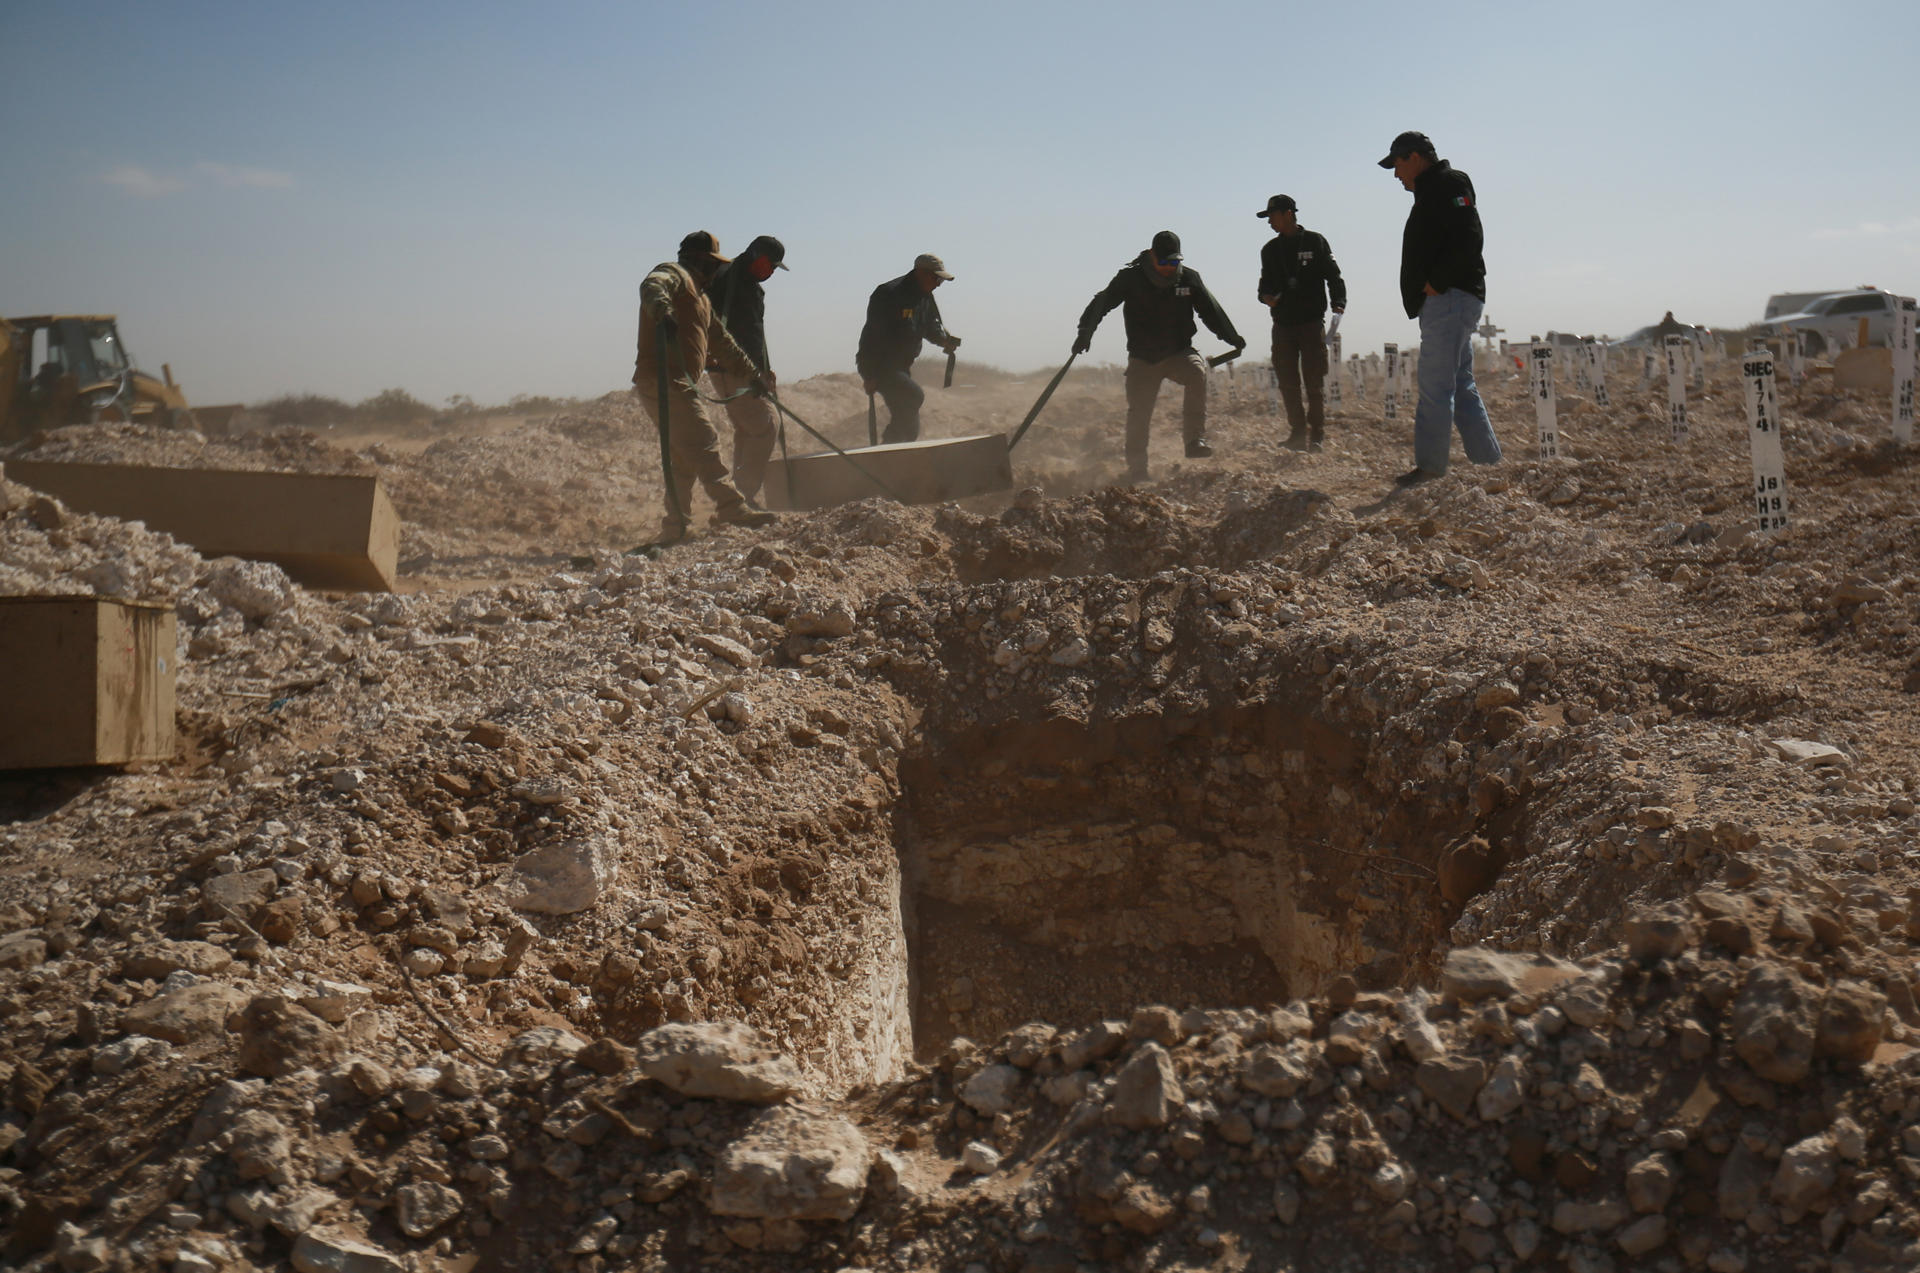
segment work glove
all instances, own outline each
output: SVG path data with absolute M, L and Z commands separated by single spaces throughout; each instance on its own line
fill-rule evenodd
M 953 353 L 959 348 L 962 342 L 958 337 L 949 335 L 943 345 L 943 350 L 948 353 Z
M 1237 352 L 1243 352 L 1246 347 L 1246 341 L 1243 339 L 1237 339 L 1230 342 L 1231 347 Z
M 1078 333 L 1072 348 L 1072 354 L 1076 356 L 1089 352 L 1091 343 L 1091 333 L 1083 330 Z

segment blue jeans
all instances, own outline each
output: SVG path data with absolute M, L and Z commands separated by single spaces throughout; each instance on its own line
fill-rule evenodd
M 1418 395 L 1414 431 L 1415 462 L 1418 468 L 1435 475 L 1447 472 L 1452 431 L 1457 426 L 1467 458 L 1477 464 L 1499 463 L 1502 452 L 1474 380 L 1471 342 L 1484 307 L 1482 300 L 1461 289 L 1450 289 L 1440 295 L 1427 297 L 1418 316 L 1421 338 L 1418 368 Z

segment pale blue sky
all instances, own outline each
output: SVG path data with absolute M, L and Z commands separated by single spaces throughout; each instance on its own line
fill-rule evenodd
M 306 390 L 354 399 L 397 385 L 424 397 L 603 393 L 630 375 L 637 280 L 691 229 L 710 228 L 731 251 L 763 231 L 786 240 L 791 268 L 769 284 L 769 345 L 784 377 L 850 368 L 867 292 L 932 250 L 959 276 L 938 297 L 966 355 L 1024 370 L 1063 361 L 1086 300 L 1160 228 L 1170 228 L 1258 352 L 1268 321 L 1253 295 L 1268 194 L 1294 194 L 1304 223 L 1327 234 L 1350 283 L 1347 351 L 1417 338 L 1396 297 L 1399 232 L 1409 197 L 1375 163 L 1400 128 L 1421 128 L 1477 183 L 1488 237 L 1489 314 L 1517 337 L 1550 328 L 1622 334 L 1673 307 L 1683 318 L 1727 326 L 1758 319 L 1767 293 L 1871 284 L 1920 291 L 1920 167 L 1912 157 L 1920 3 L 1632 3 L 1577 5 L 1184 3 L 768 4 L 0 3 L 0 312 L 112 311 L 142 364 L 170 363 L 194 400 L 215 403 Z M 1095 359 L 1125 357 L 1118 314 L 1095 341 Z

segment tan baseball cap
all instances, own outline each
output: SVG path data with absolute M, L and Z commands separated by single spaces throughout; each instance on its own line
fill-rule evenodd
M 947 271 L 941 258 L 932 254 L 921 254 L 916 259 L 914 265 L 916 270 L 928 270 L 937 277 L 946 280 L 952 280 L 955 276 Z

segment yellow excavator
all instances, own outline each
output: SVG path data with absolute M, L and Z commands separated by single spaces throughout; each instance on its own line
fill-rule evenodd
M 185 428 L 196 428 L 196 421 L 181 389 L 173 381 L 170 367 L 163 365 L 160 380 L 136 368 L 120 337 L 113 315 L 41 315 L 0 319 L 0 444 L 22 438 L 37 430 L 88 422 L 133 421 Z

